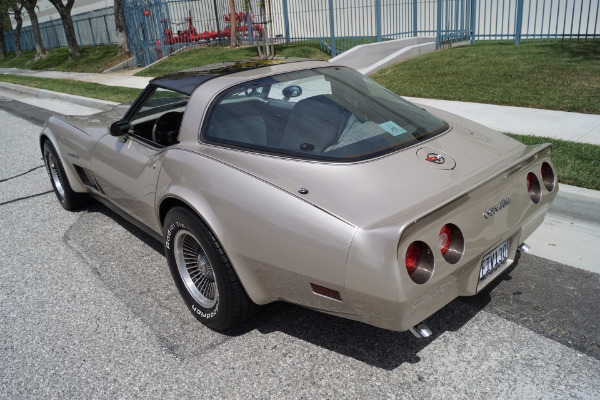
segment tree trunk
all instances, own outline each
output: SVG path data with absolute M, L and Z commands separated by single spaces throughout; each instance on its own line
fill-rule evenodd
M 37 60 L 46 56 L 47 56 L 47 52 L 44 46 L 40 31 L 38 19 L 35 11 L 35 7 L 37 3 L 37 0 L 22 0 L 22 4 L 23 4 L 30 18 L 31 23 L 34 36 L 35 45 L 36 51 L 36 55 L 34 60 Z
M 4 31 L 12 29 L 12 26 L 10 26 L 10 19 L 8 14 L 8 10 L 3 7 L 0 13 L 0 59 L 4 59 L 7 55 L 7 51 L 5 43 Z M 4 29 L 7 28 L 9 29 Z
M 62 4 L 62 0 L 49 0 L 54 6 L 57 10 L 62 20 L 70 56 L 72 58 L 79 56 L 80 52 L 78 44 L 72 19 L 71 14 L 72 7 L 74 3 L 74 0 L 67 0 L 66 5 Z
M 115 27 L 117 39 L 118 51 L 118 55 L 129 53 L 129 50 L 126 32 L 126 25 L 124 16 L 124 12 L 122 4 L 122 0 L 114 0 L 114 13 Z
M 231 47 L 236 47 L 237 45 L 237 18 L 235 8 L 235 0 L 229 0 L 230 10 L 230 25 L 231 29 L 230 34 L 230 43 Z
M 22 51 L 20 41 L 20 35 L 23 22 L 22 17 L 22 12 L 23 6 L 14 6 L 13 8 L 14 16 L 16 21 L 15 36 L 14 35 L 15 43 L 15 47 L 16 57 L 20 57 L 22 55 Z
M 4 59 L 6 57 L 7 53 L 5 44 L 4 40 L 4 32 L 1 26 L 0 28 L 0 60 Z

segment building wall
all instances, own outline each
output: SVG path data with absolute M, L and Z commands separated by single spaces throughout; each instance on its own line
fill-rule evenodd
M 112 7 L 114 4 L 114 0 L 75 0 L 71 14 L 75 15 L 108 7 Z M 36 8 L 36 12 L 39 22 L 41 23 L 53 20 L 60 20 L 60 17 L 55 7 L 47 0 L 39 0 Z M 22 14 L 23 18 L 23 27 L 30 26 L 31 24 L 27 13 L 24 9 Z M 15 27 L 14 18 L 13 20 L 13 28 Z

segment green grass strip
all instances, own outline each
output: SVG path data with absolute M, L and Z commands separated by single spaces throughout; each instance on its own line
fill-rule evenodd
M 588 42 L 562 42 L 547 44 L 478 44 L 439 51 L 418 57 L 379 71 L 371 77 L 397 94 L 408 96 L 515 106 L 600 114 L 600 41 Z
M 81 55 L 75 58 L 70 58 L 69 52 L 67 48 L 60 48 L 48 50 L 48 55 L 42 59 L 34 60 L 36 54 L 36 50 L 23 51 L 21 57 L 17 57 L 14 52 L 8 54 L 6 58 L 0 60 L 0 68 L 14 68 L 40 70 L 50 70 L 76 72 L 99 73 L 112 66 L 113 66 L 124 60 L 128 57 L 117 57 L 118 49 L 116 45 L 108 45 L 104 46 L 92 46 L 80 47 L 80 51 Z
M 575 186 L 596 190 L 600 190 L 600 146 L 591 144 L 573 142 L 551 138 L 526 135 L 506 134 L 509 136 L 527 145 L 534 145 L 544 143 L 552 143 L 553 147 L 553 162 L 556 169 L 559 182 Z
M 108 86 L 100 84 L 62 79 L 56 79 L 42 78 L 27 76 L 0 74 L 0 81 L 31 87 L 93 98 L 121 103 L 129 102 L 135 100 L 141 91 L 140 89 L 129 88 L 113 86 Z

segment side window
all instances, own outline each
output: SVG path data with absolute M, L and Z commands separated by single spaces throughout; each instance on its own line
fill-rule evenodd
M 188 102 L 189 96 L 185 94 L 161 88 L 157 88 L 146 100 L 130 121 L 132 129 L 132 133 L 144 139 L 163 146 L 168 146 L 178 142 L 179 130 L 182 118 Z

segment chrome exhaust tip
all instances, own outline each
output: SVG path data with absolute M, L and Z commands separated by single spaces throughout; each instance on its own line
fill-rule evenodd
M 432 335 L 432 331 L 422 322 L 409 329 L 412 334 L 417 338 L 426 338 Z
M 530 246 L 525 243 L 523 243 L 517 247 L 520 252 L 529 252 L 531 248 Z

